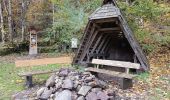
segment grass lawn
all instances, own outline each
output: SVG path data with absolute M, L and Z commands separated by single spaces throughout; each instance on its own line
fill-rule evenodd
M 11 98 L 12 94 L 16 93 L 25 89 L 24 85 L 25 79 L 21 77 L 20 78 L 17 74 L 19 73 L 31 71 L 38 71 L 42 70 L 40 71 L 47 70 L 55 70 L 59 68 L 61 68 L 61 66 L 59 65 L 54 65 L 56 64 L 44 66 L 38 66 L 23 68 L 16 68 L 14 63 L 4 62 L 0 62 L 0 100 L 9 100 Z M 33 81 L 35 83 L 41 84 L 48 78 L 50 74 L 46 74 L 44 75 L 39 75 L 32 77 L 34 78 Z

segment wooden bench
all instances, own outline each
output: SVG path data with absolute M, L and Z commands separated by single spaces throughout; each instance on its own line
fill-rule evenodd
M 129 73 L 129 69 L 140 69 L 140 64 L 128 62 L 121 61 L 107 60 L 97 59 L 93 59 L 91 63 L 92 64 L 98 65 L 96 67 L 96 68 L 91 67 L 84 69 L 87 71 L 94 72 L 98 73 L 105 74 L 116 77 L 120 78 L 120 88 L 123 89 L 127 89 L 131 87 L 132 87 L 133 83 L 132 85 L 132 80 L 135 76 L 136 78 L 136 75 L 132 74 Z M 99 65 L 102 65 L 114 67 L 124 68 L 127 70 L 124 72 L 120 72 L 107 70 L 103 69 L 99 69 Z
M 54 73 L 58 71 L 59 70 L 53 70 L 49 71 L 39 71 L 29 72 L 19 73 L 18 76 L 23 77 L 27 78 L 26 79 L 26 80 L 25 84 L 27 88 L 28 87 L 29 88 L 33 86 L 32 80 L 32 76 L 35 75 L 46 74 L 50 73 Z

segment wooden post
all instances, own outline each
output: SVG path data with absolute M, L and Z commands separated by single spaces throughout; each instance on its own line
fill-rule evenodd
M 31 76 L 26 76 L 26 85 L 25 83 L 26 87 L 28 87 L 29 88 L 33 86 L 32 81 L 32 76 L 30 75 Z
M 132 79 L 124 78 L 120 78 L 119 80 L 120 84 L 120 88 L 124 90 L 127 89 L 131 88 L 133 85 Z
M 129 74 L 129 68 L 127 68 L 125 69 L 127 74 Z

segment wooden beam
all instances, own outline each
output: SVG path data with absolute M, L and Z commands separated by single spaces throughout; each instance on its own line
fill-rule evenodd
M 140 64 L 136 63 L 126 62 L 122 61 L 108 60 L 97 59 L 93 59 L 92 62 L 92 64 L 96 64 L 103 65 L 111 66 L 120 67 L 127 68 L 140 69 Z
M 24 76 L 29 76 L 36 75 L 45 74 L 54 73 L 60 70 L 51 70 L 49 71 L 40 71 L 28 72 L 20 73 L 17 75 L 21 77 Z
M 103 36 L 102 34 L 99 34 L 99 38 L 97 38 L 97 40 L 94 46 L 93 47 L 91 46 L 90 49 L 92 47 L 93 49 L 91 51 L 88 57 L 88 62 L 90 62 L 90 57 L 93 57 L 91 55 L 97 47 Z
M 94 41 L 94 40 L 96 37 L 98 33 L 98 30 L 96 31 L 95 32 L 92 36 L 93 37 L 89 38 L 87 43 L 88 43 L 85 49 L 86 50 L 83 54 L 81 58 L 81 62 L 82 62 L 84 58 L 87 54 L 89 51 L 90 46 L 91 46 Z
M 104 31 L 106 32 L 102 31 L 102 34 L 119 34 L 121 32 L 119 31 Z
M 106 56 L 108 54 L 102 53 L 100 54 L 96 53 L 90 53 L 89 55 L 90 57 L 97 56 Z
M 116 77 L 123 78 L 131 79 L 135 77 L 137 75 L 128 74 L 120 72 L 112 71 L 108 70 L 100 69 L 89 67 L 90 68 L 86 68 L 85 71 L 95 72 L 109 75 Z
M 82 48 L 85 37 L 87 34 L 88 30 L 91 25 L 91 21 L 89 21 L 84 31 L 84 33 L 81 39 L 80 45 L 74 58 L 73 59 L 73 63 L 75 64 L 78 58 L 78 54 L 80 53 L 81 48 Z
M 96 28 L 100 29 L 100 25 L 99 25 L 95 23 Z
M 91 48 L 92 49 L 93 49 L 97 47 L 98 43 L 99 43 L 101 38 L 102 38 L 102 35 L 99 33 L 98 33 L 94 40 L 95 42 L 96 40 L 95 44 L 93 41 L 89 48 L 87 52 L 87 56 L 86 54 L 87 58 L 87 60 L 85 61 L 90 62 L 90 55 L 92 52 Z
M 105 48 L 111 43 L 109 43 L 111 39 L 111 37 L 109 37 L 109 38 L 105 43 L 102 48 L 100 52 L 104 52 Z
M 103 35 L 101 33 L 100 36 L 96 42 L 91 52 L 92 53 L 94 53 L 95 50 L 99 44 L 99 42 L 101 42 Z
M 97 49 L 99 54 L 100 50 L 104 44 L 109 38 L 108 35 L 104 35 L 106 36 L 102 39 L 102 41 L 99 45 Z
M 102 30 L 102 32 L 109 31 L 121 31 L 121 28 L 119 27 L 116 27 L 112 28 L 103 28 L 99 29 L 100 33 Z
M 117 21 L 117 19 L 116 18 L 113 18 L 109 19 L 104 19 L 100 20 L 102 19 L 95 20 L 93 21 L 97 24 L 98 23 L 100 23 L 113 22 Z
M 107 44 L 104 48 L 102 48 L 101 52 L 106 52 L 107 53 L 111 47 L 112 43 L 112 38 L 110 38 Z
M 81 56 L 80 59 L 81 63 L 83 61 L 84 57 L 86 51 L 88 46 L 90 45 L 88 44 L 93 36 L 93 32 L 95 32 L 96 27 L 94 23 L 93 24 L 92 28 L 90 32 L 89 34 L 88 32 L 89 36 L 89 37 L 85 45 L 84 51 Z

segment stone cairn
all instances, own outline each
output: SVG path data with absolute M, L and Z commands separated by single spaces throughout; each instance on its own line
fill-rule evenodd
M 71 69 L 60 69 L 59 71 L 51 76 L 50 77 L 46 82 L 46 85 L 38 90 L 37 93 L 37 99 L 42 100 L 115 100 L 115 95 L 114 91 L 110 88 L 107 82 L 100 80 L 93 75 L 89 72 L 81 72 Z

